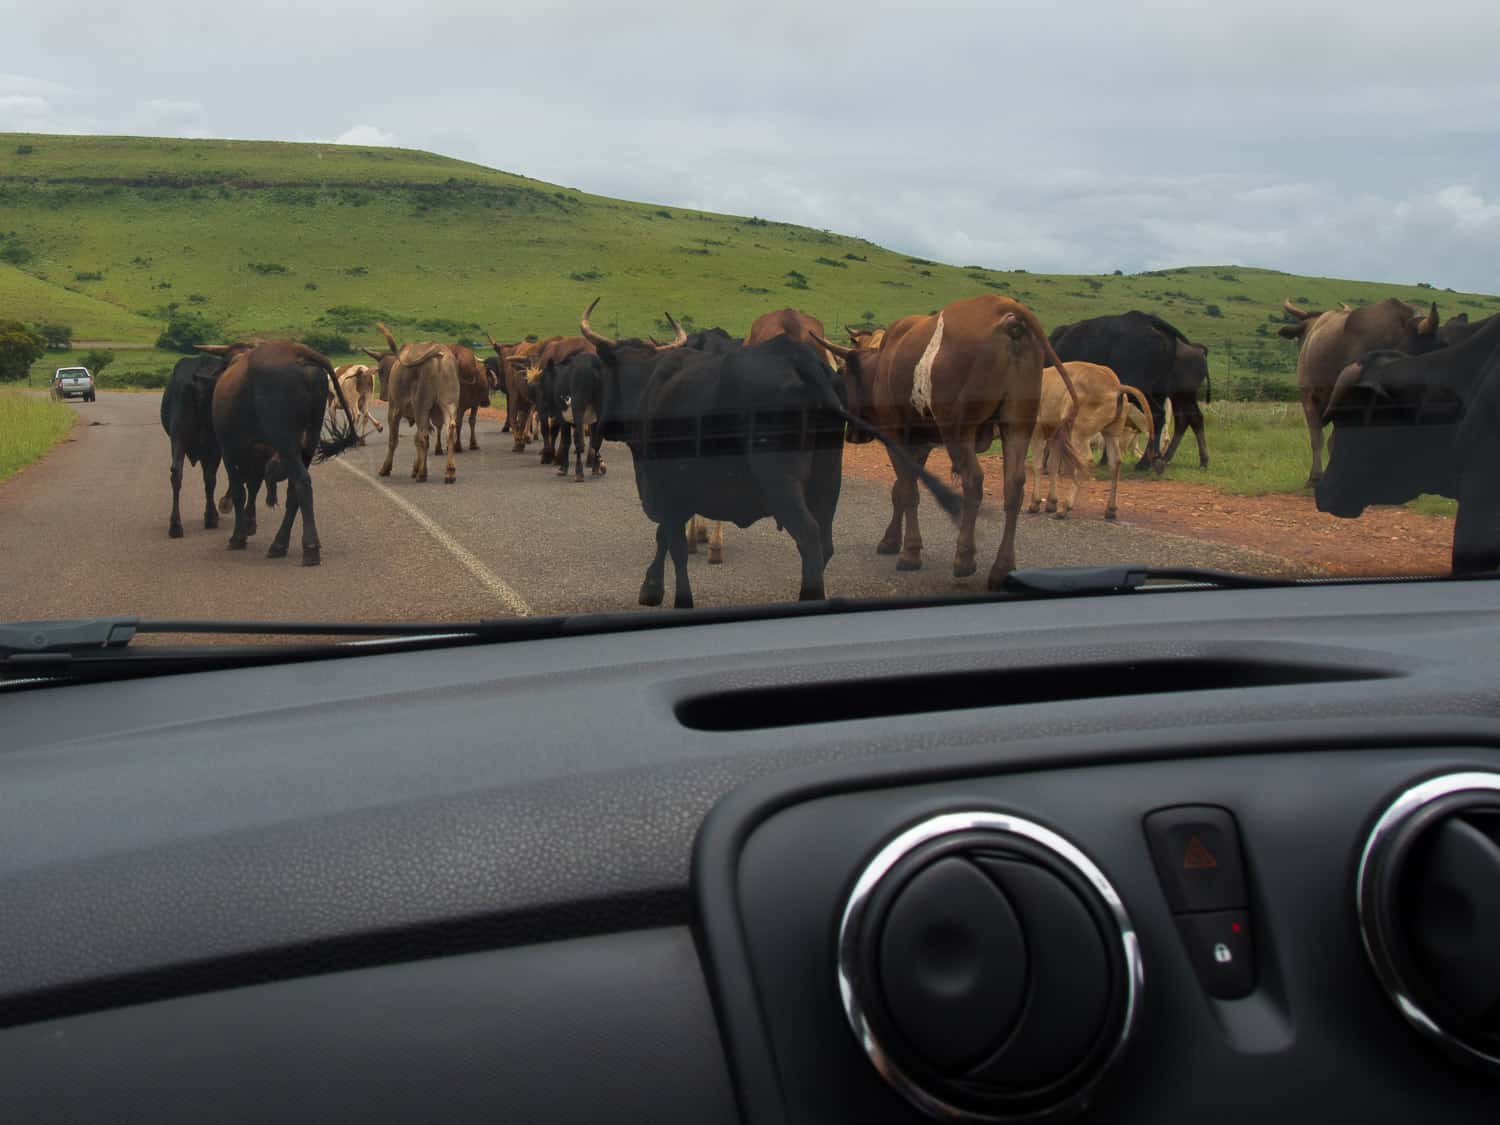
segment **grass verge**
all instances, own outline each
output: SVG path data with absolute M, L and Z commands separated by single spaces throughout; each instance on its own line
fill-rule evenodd
M 4 481 L 21 469 L 41 457 L 68 433 L 77 418 L 76 413 L 65 405 L 43 395 L 27 394 L 15 389 L 0 389 L 0 481 Z

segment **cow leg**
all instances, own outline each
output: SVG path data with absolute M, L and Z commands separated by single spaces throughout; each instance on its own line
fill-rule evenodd
M 1026 510 L 1032 514 L 1040 513 L 1041 507 L 1040 491 L 1043 474 L 1046 470 L 1047 458 L 1047 443 L 1040 427 L 1034 432 L 1028 451 L 1028 460 L 1033 467 L 1030 501 Z
M 469 444 L 468 448 L 471 450 L 478 450 L 476 430 L 479 406 L 476 405 L 471 408 L 469 415 Z
M 205 495 L 204 526 L 206 530 L 217 529 L 219 521 L 213 495 L 216 487 L 218 470 L 221 458 L 219 454 L 209 454 L 204 457 L 201 463 Z
M 1174 445 L 1182 431 L 1181 427 L 1191 426 L 1198 448 L 1200 460 L 1200 468 L 1205 469 L 1209 466 L 1209 458 L 1206 440 L 1205 423 L 1202 411 L 1195 397 L 1185 397 L 1179 402 L 1174 400 L 1173 409 L 1179 428 L 1174 437 Z
M 1122 458 L 1118 437 L 1104 436 L 1104 454 L 1109 464 L 1111 475 L 1111 486 L 1104 518 L 1111 521 L 1117 519 L 1117 495 Z
M 973 427 L 943 426 L 942 430 L 954 474 L 962 484 L 963 503 L 953 567 L 954 578 L 968 577 L 977 571 L 975 541 L 977 515 L 983 499 L 983 473 L 974 450 Z M 1008 481 L 1012 473 L 1012 457 L 1020 470 L 1020 486 L 1016 507 L 1018 513 L 1024 493 L 1024 441 L 1017 447 L 1008 434 L 1002 434 L 1006 456 L 1006 476 Z
M 174 437 L 171 442 L 169 474 L 172 491 L 172 508 L 169 520 L 169 538 L 181 538 L 184 534 L 179 507 L 180 492 L 183 474 L 183 462 L 185 458 L 185 451 L 180 440 Z
M 286 497 L 283 518 L 273 539 L 267 550 L 267 558 L 282 558 L 287 555 L 291 531 L 301 503 L 301 494 L 290 473 L 287 479 Z
M 531 408 L 517 405 L 515 412 L 511 417 L 511 429 L 513 440 L 512 453 L 524 453 L 528 439 L 528 433 L 531 421 Z
M 692 609 L 694 604 L 687 567 L 687 547 L 683 520 L 670 520 L 663 525 L 668 531 L 667 547 L 670 552 L 674 568 L 675 586 L 673 608 L 678 609 Z
M 722 564 L 724 560 L 723 521 L 714 520 L 708 533 L 708 545 L 707 562 L 712 565 Z
M 247 486 L 248 492 L 246 504 L 245 532 L 249 537 L 258 533 L 258 524 L 256 508 L 258 495 L 264 479 L 259 475 L 253 475 L 247 479 Z
M 574 481 L 580 483 L 584 482 L 585 432 L 585 427 L 581 423 L 572 425 L 572 435 L 574 454 Z
M 916 474 L 904 464 L 897 472 L 897 479 L 892 492 L 893 505 L 896 509 L 892 523 L 903 531 L 897 563 L 897 571 L 919 570 L 922 565 L 921 553 L 923 548 L 918 516 L 920 498 Z M 912 460 L 917 467 L 924 467 L 931 453 L 931 445 L 912 451 Z
M 1147 395 L 1147 400 L 1153 423 L 1153 434 L 1146 443 L 1146 448 L 1136 467 L 1136 471 L 1144 471 L 1156 464 L 1163 467 L 1165 463 L 1161 458 L 1160 445 L 1162 430 L 1165 420 L 1165 397 L 1159 394 Z
M 685 534 L 687 542 L 687 552 L 690 554 L 695 554 L 699 540 L 699 517 L 695 514 L 688 522 Z
M 876 547 L 876 553 L 882 555 L 895 554 L 901 550 L 902 520 L 905 492 L 898 469 L 896 473 L 896 480 L 891 487 L 892 518 Z
M 638 599 L 640 605 L 652 607 L 660 606 L 664 597 L 664 568 L 668 545 L 669 535 L 667 522 L 657 523 L 656 532 L 656 552 L 652 561 L 648 566 Z M 684 542 L 683 565 L 685 570 L 686 551 Z
M 814 450 L 811 476 L 805 488 L 806 504 L 820 530 L 823 567 L 825 571 L 834 554 L 833 527 L 842 481 L 843 446 L 842 435 L 837 435 L 825 447 Z
M 589 437 L 589 462 L 592 466 L 593 475 L 605 475 L 607 470 L 602 458 L 602 432 L 597 421 L 592 425 Z
M 387 478 L 392 473 L 393 462 L 399 439 L 401 416 L 393 411 L 389 416 L 389 431 L 387 435 L 387 451 L 386 456 L 376 475 Z
M 556 437 L 553 421 L 550 417 L 542 416 L 540 418 L 542 449 L 540 456 L 540 464 L 545 465 L 552 464 L 556 459 L 556 451 L 555 447 Z
M 554 453 L 554 461 L 557 466 L 557 475 L 565 477 L 568 473 L 568 454 L 572 439 L 572 426 L 568 423 L 555 420 L 553 436 L 558 443 Z
M 1017 404 L 1006 404 L 1007 419 L 1001 430 L 1002 451 L 1004 462 L 1004 500 L 1005 520 L 1001 543 L 994 562 L 987 578 L 987 588 L 991 590 L 1001 589 L 1009 573 L 1015 569 L 1015 544 L 1017 527 L 1024 494 L 1024 462 L 1022 454 L 1034 426 L 1034 419 L 1017 418 L 1012 412 L 1019 414 L 1022 408 Z M 969 511 L 968 488 L 965 489 L 965 515 Z
M 1314 487 L 1322 478 L 1323 425 L 1322 405 L 1310 390 L 1302 389 L 1300 395 L 1305 421 L 1308 431 L 1311 449 L 1311 464 L 1310 473 L 1304 487 Z
M 461 444 L 459 420 L 456 411 L 453 407 L 445 407 L 444 410 L 449 441 L 447 462 L 445 466 L 444 483 L 449 484 L 455 483 L 457 470 L 455 456 Z
M 233 507 L 234 517 L 234 527 L 228 543 L 228 550 L 244 550 L 247 545 L 247 537 L 245 527 L 247 492 L 245 481 L 233 467 L 226 466 L 228 479 L 227 494 Z
M 1059 474 L 1054 474 L 1054 484 L 1060 475 L 1063 481 L 1061 486 L 1064 498 L 1058 503 L 1055 518 L 1059 520 L 1066 519 L 1076 505 L 1081 482 L 1087 465 L 1090 459 L 1089 453 L 1086 448 L 1082 453 L 1079 466 L 1071 469 L 1064 467 Z
M 792 476 L 777 471 L 778 466 L 766 465 L 766 470 L 756 475 L 771 512 L 797 544 L 802 566 L 801 584 L 798 601 L 821 600 L 825 597 L 823 574 L 826 565 L 822 547 L 822 529 L 806 503 L 801 482 Z
M 1049 460 L 1049 467 L 1047 483 L 1047 500 L 1044 509 L 1049 513 L 1056 513 L 1058 509 L 1058 485 L 1059 469 L 1055 456 Z
M 414 437 L 415 453 L 411 476 L 414 480 L 425 482 L 427 478 L 427 462 L 432 436 L 432 429 L 430 420 L 425 419 L 416 426 L 416 432 Z
M 1500 482 L 1479 472 L 1469 471 L 1462 475 L 1458 490 L 1458 512 L 1455 521 L 1451 563 L 1453 574 L 1486 573 L 1500 569 Z

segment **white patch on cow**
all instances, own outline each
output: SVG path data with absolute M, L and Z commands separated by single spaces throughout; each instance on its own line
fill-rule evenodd
M 411 518 L 464 567 L 514 616 L 530 616 L 532 611 L 526 601 L 507 583 L 493 572 L 476 556 L 465 548 L 450 534 L 427 515 L 404 497 L 350 462 L 336 458 L 333 463 L 363 479 Z
M 932 370 L 943 341 L 944 325 L 943 315 L 940 311 L 934 332 L 914 370 L 911 401 L 918 414 L 932 415 L 931 397 L 932 393 Z
M 564 396 L 562 399 L 562 406 L 561 415 L 564 421 L 569 424 L 573 424 L 572 400 L 571 396 Z

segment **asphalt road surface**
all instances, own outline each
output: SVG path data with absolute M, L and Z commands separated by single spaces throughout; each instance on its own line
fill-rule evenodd
M 168 447 L 155 394 L 101 393 L 94 404 L 73 404 L 82 418 L 66 442 L 0 487 L 0 621 L 122 614 L 159 618 L 357 621 L 443 621 L 526 614 L 632 610 L 654 546 L 654 530 L 639 508 L 628 450 L 606 444 L 607 475 L 577 483 L 539 464 L 537 445 L 517 455 L 496 422 L 480 420 L 480 450 L 461 454 L 456 484 L 443 485 L 441 461 L 424 484 L 409 479 L 413 445 L 404 431 L 391 478 L 376 478 L 386 439 L 371 432 L 368 444 L 312 469 L 323 564 L 315 569 L 300 566 L 300 521 L 286 559 L 264 557 L 282 510 L 259 507 L 259 532 L 245 552 L 226 551 L 232 516 L 211 532 L 202 528 L 202 475 L 186 467 L 182 498 L 185 538 L 169 539 Z M 835 525 L 835 555 L 825 575 L 830 596 L 929 595 L 980 591 L 999 541 L 1001 513 L 988 499 L 979 517 L 979 574 L 959 581 L 950 574 L 956 531 L 929 499 L 923 501 L 924 569 L 898 574 L 894 558 L 873 551 L 890 514 L 888 485 L 846 476 Z M 1093 512 L 1065 521 L 1026 516 L 1018 536 L 1018 562 L 1023 567 L 1113 562 L 1210 566 L 1264 573 L 1286 570 L 1278 558 L 1104 521 Z M 801 572 L 794 543 L 768 519 L 748 529 L 726 528 L 726 563 L 710 567 L 702 547 L 688 565 L 698 607 L 792 600 Z M 667 608 L 674 589 L 668 561 Z

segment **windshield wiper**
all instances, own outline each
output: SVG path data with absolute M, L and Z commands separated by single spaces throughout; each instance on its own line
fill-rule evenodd
M 1005 589 L 1016 593 L 1070 595 L 1115 593 L 1138 589 L 1152 581 L 1222 589 L 1281 587 L 1298 584 L 1297 579 L 1259 576 L 1205 568 L 1173 568 L 1132 565 L 1055 567 L 1016 570 L 1006 578 Z

